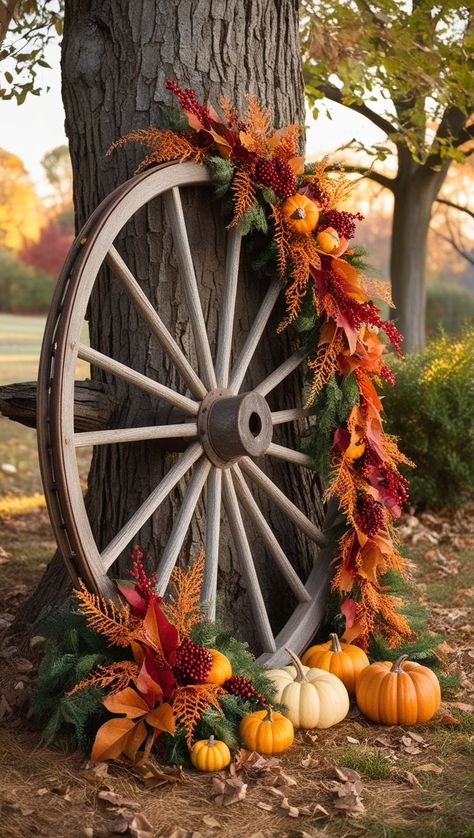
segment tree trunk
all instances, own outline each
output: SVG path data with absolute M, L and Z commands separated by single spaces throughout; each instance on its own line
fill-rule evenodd
M 131 130 L 159 123 L 161 106 L 176 105 L 165 89 L 165 79 L 174 77 L 182 87 L 193 86 L 199 97 L 216 103 L 222 93 L 242 108 L 248 91 L 272 109 L 275 126 L 304 121 L 304 101 L 298 35 L 298 3 L 293 0 L 175 0 L 137 0 L 133 3 L 98 0 L 66 0 L 62 63 L 63 94 L 74 175 L 74 197 L 78 228 L 111 190 L 130 176 L 142 155 L 134 146 L 104 158 L 105 151 L 114 140 Z M 152 443 L 99 447 L 94 451 L 87 500 L 92 527 L 100 546 L 107 544 L 169 469 L 175 455 Z M 193 364 L 197 362 L 174 255 L 172 240 L 160 201 L 156 201 L 125 227 L 115 244 Z M 135 311 L 105 271 L 94 291 L 89 310 L 91 345 L 174 388 L 181 386 L 173 368 L 139 322 Z M 184 196 L 186 220 L 213 352 L 222 289 L 224 230 L 218 207 L 191 191 Z M 257 649 L 251 614 L 234 549 L 225 524 L 221 536 L 220 581 L 222 608 L 234 629 Z M 274 460 L 265 470 L 309 517 L 320 522 L 322 509 L 317 478 Z M 94 376 L 107 384 L 119 406 L 113 422 L 115 427 L 147 423 L 157 410 L 150 397 L 96 370 Z M 278 629 L 293 607 L 287 588 L 269 566 L 262 543 L 251 538 L 255 562 L 274 628 Z M 275 334 L 282 312 L 280 307 L 268 326 L 246 380 L 249 390 L 291 354 L 290 337 Z M 253 493 L 291 561 L 306 575 L 317 553 L 267 501 L 266 496 Z M 156 565 L 183 497 L 182 483 L 134 539 Z M 234 356 L 253 319 L 266 289 L 258 277 L 248 281 L 244 272 L 239 290 L 234 341 Z M 302 376 L 295 375 L 274 391 L 270 400 L 272 410 L 301 404 Z M 199 506 L 183 551 L 183 561 L 203 544 L 205 529 L 204 509 Z M 295 428 L 283 425 L 278 432 L 280 443 L 297 449 L 299 441 Z M 36 596 L 36 605 L 54 601 L 54 588 L 46 584 Z M 117 563 L 123 568 L 125 555 Z
M 394 191 L 394 207 L 392 227 L 390 270 L 393 298 L 396 307 L 393 316 L 401 333 L 404 337 L 403 350 L 407 352 L 423 348 L 425 343 L 425 317 L 426 299 L 425 276 L 427 242 L 433 203 L 446 176 L 449 165 L 449 160 L 439 172 L 425 168 L 414 162 L 407 150 L 399 148 L 399 170 Z

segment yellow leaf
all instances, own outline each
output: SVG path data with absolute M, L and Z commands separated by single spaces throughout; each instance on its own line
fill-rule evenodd
M 128 736 L 131 730 L 135 727 L 135 723 L 129 719 L 121 717 L 106 722 L 98 729 L 92 750 L 91 757 L 91 762 L 99 762 L 111 759 L 117 759 L 123 751 Z
M 299 157 L 294 157 L 288 160 L 288 164 L 294 173 L 295 174 L 302 174 L 304 171 L 305 156 L 297 156 Z
M 108 696 L 103 699 L 103 704 L 110 712 L 118 714 L 124 714 L 127 718 L 132 719 L 142 716 L 149 710 L 148 706 L 138 693 L 132 687 L 128 687 L 123 690 L 112 695 Z

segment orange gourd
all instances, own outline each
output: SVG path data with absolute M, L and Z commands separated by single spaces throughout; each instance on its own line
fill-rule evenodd
M 316 237 L 316 242 L 320 250 L 321 250 L 325 253 L 331 253 L 340 247 L 340 238 L 336 230 L 332 227 L 327 227 L 327 228 L 319 232 Z
M 298 193 L 285 200 L 281 208 L 281 212 L 284 219 L 299 233 L 308 234 L 316 227 L 319 217 L 319 209 L 313 201 L 304 195 Z
M 280 713 L 269 708 L 251 713 L 242 719 L 239 728 L 239 734 L 246 748 L 264 754 L 278 754 L 287 750 L 292 744 L 294 737 L 294 728 L 292 722 Z
M 440 706 L 441 694 L 439 682 L 435 674 L 427 667 L 407 660 L 408 655 L 402 655 L 394 662 L 376 662 L 362 671 L 356 682 L 356 702 L 361 712 L 374 722 L 388 725 L 424 723 L 431 719 Z
M 330 639 L 327 643 L 318 644 L 309 648 L 302 657 L 302 663 L 306 666 L 323 669 L 338 677 L 344 684 L 350 695 L 354 694 L 356 681 L 359 674 L 369 665 L 369 661 L 364 651 L 355 645 L 348 643 L 341 643 L 337 634 L 330 634 Z
M 231 758 L 231 754 L 229 748 L 223 741 L 215 740 L 214 735 L 210 735 L 208 739 L 197 741 L 193 746 L 190 753 L 190 758 L 194 767 L 202 771 L 217 772 L 229 765 Z
M 212 657 L 212 664 L 211 669 L 206 678 L 204 683 L 212 683 L 222 686 L 232 675 L 232 667 L 230 661 L 224 654 L 214 649 L 208 649 L 208 650 Z

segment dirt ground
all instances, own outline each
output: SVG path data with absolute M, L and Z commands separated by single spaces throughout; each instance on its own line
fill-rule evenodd
M 108 836 L 121 833 L 142 838 L 157 836 L 176 838 L 244 835 L 248 838 L 342 836 L 459 838 L 474 835 L 474 652 L 472 618 L 474 599 L 474 503 L 459 513 L 405 518 L 401 531 L 412 561 L 411 571 L 417 582 L 421 599 L 429 604 L 431 628 L 446 638 L 439 649 L 440 661 L 457 684 L 446 691 L 441 711 L 430 724 L 409 728 L 377 726 L 365 720 L 353 706 L 346 721 L 327 731 L 297 733 L 295 745 L 279 761 L 242 753 L 233 768 L 214 778 L 187 769 L 147 780 L 125 765 L 91 766 L 81 753 L 66 754 L 44 745 L 28 719 L 28 700 L 39 656 L 38 641 L 12 635 L 8 630 L 16 610 L 42 573 L 55 547 L 41 497 L 25 496 L 20 485 L 11 493 L 0 497 L 0 633 L 4 634 L 0 660 L 0 779 L 1 835 L 10 838 L 39 835 L 56 838 Z

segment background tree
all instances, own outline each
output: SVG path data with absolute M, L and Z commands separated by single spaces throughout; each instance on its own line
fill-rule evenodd
M 64 231 L 57 220 L 53 218 L 42 229 L 37 241 L 29 242 L 21 249 L 19 256 L 22 262 L 41 272 L 47 273 L 56 279 L 58 276 L 73 240 L 72 232 Z
M 66 145 L 61 145 L 47 152 L 42 158 L 41 163 L 45 172 L 48 182 L 52 188 L 55 201 L 55 208 L 58 213 L 63 213 L 72 207 L 72 170 L 68 146 Z
M 78 228 L 111 190 L 131 176 L 142 154 L 133 146 L 106 159 L 105 151 L 115 139 L 132 130 L 160 122 L 163 106 L 175 105 L 165 87 L 166 78 L 175 78 L 180 85 L 194 87 L 199 97 L 217 103 L 222 93 L 242 108 L 248 91 L 273 110 L 275 126 L 304 121 L 304 96 L 298 35 L 298 13 L 296 0 L 257 0 L 251 3 L 230 0 L 217 4 L 211 0 L 139 0 L 132 4 L 119 4 L 110 0 L 72 0 L 66 2 L 62 53 L 63 95 L 74 176 L 74 199 Z M 99 446 L 94 452 L 87 500 L 93 529 L 100 544 L 106 545 L 169 469 L 175 455 L 147 442 L 123 446 Z M 149 298 L 159 305 L 161 314 L 195 364 L 193 343 L 173 253 L 172 239 L 159 200 L 138 216 L 119 238 L 117 246 Z M 90 304 L 90 338 L 93 346 L 174 388 L 179 383 L 160 349 L 140 325 L 135 311 L 113 281 L 104 273 Z M 186 218 L 208 329 L 214 343 L 222 287 L 224 228 L 218 206 L 190 190 L 185 197 Z M 221 543 L 221 579 L 225 612 L 234 616 L 240 634 L 254 641 L 252 622 L 237 559 L 225 527 Z M 106 385 L 113 390 L 117 403 L 114 426 L 165 421 L 147 395 L 107 376 Z M 317 520 L 322 514 L 317 478 L 309 474 L 295 482 L 293 469 L 275 460 L 268 472 L 311 518 Z M 278 336 L 275 329 L 283 313 L 277 310 L 262 341 L 262 351 L 250 370 L 246 385 L 252 387 L 292 352 L 289 335 Z M 182 497 L 181 485 L 136 538 L 155 563 L 160 555 Z M 257 498 L 288 556 L 305 573 L 315 557 L 293 529 L 262 496 Z M 268 569 L 263 544 L 254 545 L 257 570 L 276 626 L 290 609 L 286 587 Z M 243 280 L 240 285 L 236 322 L 245 334 L 266 291 L 262 284 Z M 50 606 L 63 582 L 61 563 L 54 562 L 26 610 L 30 618 L 44 606 Z M 300 403 L 302 382 L 295 376 L 276 392 L 272 410 Z M 184 555 L 202 543 L 204 533 L 203 510 L 199 508 L 185 545 Z M 282 444 L 298 446 L 293 430 L 288 430 Z M 203 248 L 202 242 L 215 242 L 216 246 Z M 236 346 L 242 336 L 235 334 Z
M 21 159 L 10 152 L 0 148 L 0 247 L 16 251 L 20 250 L 26 240 L 37 240 L 41 226 L 41 215 L 39 201 L 32 183 Z
M 353 168 L 392 191 L 394 196 L 390 269 L 398 325 L 405 338 L 404 348 L 409 350 L 424 345 L 426 243 L 432 209 L 453 160 L 462 161 L 470 151 L 462 151 L 474 135 L 474 124 L 469 122 L 474 106 L 474 77 L 469 63 L 474 37 L 472 6 L 457 0 L 414 0 L 401 4 L 396 0 L 339 0 L 335 3 L 324 0 L 303 0 L 303 41 L 306 93 L 313 104 L 324 97 L 360 113 L 373 123 L 389 141 L 368 147 L 354 140 L 349 147 L 368 154 L 372 164 Z M 395 153 L 396 174 L 393 178 L 373 167 Z

